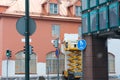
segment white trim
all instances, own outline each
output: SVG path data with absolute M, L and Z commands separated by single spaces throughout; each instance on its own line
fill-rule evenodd
M 25 38 L 23 38 L 22 37 L 21 42 L 25 42 Z M 29 39 L 29 42 L 32 42 L 32 39 Z

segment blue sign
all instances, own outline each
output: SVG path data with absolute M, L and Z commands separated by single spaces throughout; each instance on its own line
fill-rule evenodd
M 56 49 L 55 53 L 57 58 L 59 57 L 59 49 Z
M 83 39 L 81 40 L 79 40 L 78 43 L 78 49 L 80 50 L 84 50 L 86 48 L 87 44 L 85 40 Z

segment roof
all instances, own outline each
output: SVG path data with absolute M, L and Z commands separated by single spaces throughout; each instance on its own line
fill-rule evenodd
M 13 0 L 15 1 L 10 4 L 6 3 L 5 2 L 6 1 L 2 1 L 5 3 L 3 5 L 5 4 L 10 6 L 9 7 L 6 11 L 6 12 L 3 13 L 10 14 L 19 14 L 23 15 L 25 11 L 25 1 L 21 0 Z M 30 13 L 36 13 L 38 15 L 39 14 L 40 16 L 41 7 L 40 3 L 42 3 L 42 0 L 30 0 L 29 4 L 30 2 L 29 6 L 30 4 Z
M 0 0 L 0 5 L 7 6 L 8 6 L 8 9 L 4 12 L 2 13 L 7 14 L 12 14 L 21 15 L 25 14 L 25 0 Z M 35 16 L 40 16 L 40 13 L 42 13 L 42 4 L 46 3 L 48 0 L 29 0 L 30 10 L 29 8 L 30 14 L 30 15 Z M 61 0 L 60 9 L 60 15 L 62 16 L 66 16 L 67 14 L 67 7 L 76 2 L 76 0 Z
M 5 6 L 10 6 L 14 4 L 17 0 L 0 0 L 0 5 Z

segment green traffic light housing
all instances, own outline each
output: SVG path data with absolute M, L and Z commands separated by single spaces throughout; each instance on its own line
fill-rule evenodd
M 6 55 L 8 58 L 11 57 L 11 51 L 10 50 L 6 50 Z

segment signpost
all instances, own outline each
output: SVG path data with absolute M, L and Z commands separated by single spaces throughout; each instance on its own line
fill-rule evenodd
M 11 51 L 10 50 L 6 50 L 7 63 L 6 66 L 7 66 L 6 69 L 6 80 L 10 80 L 8 78 L 8 61 L 11 56 Z
M 78 43 L 78 49 L 82 51 L 83 50 L 86 48 L 87 44 L 85 40 L 83 39 L 81 40 L 79 40 Z
M 57 77 L 58 75 L 57 79 L 59 80 L 59 38 L 58 38 L 56 39 L 55 39 L 53 44 L 56 49 L 55 53 L 57 58 L 57 63 L 58 61 L 57 66 L 58 64 L 58 70 L 57 68 L 58 72 L 58 73 Z
M 58 66 L 58 70 L 57 68 L 58 72 L 58 80 L 59 80 L 59 48 L 56 48 L 56 52 L 55 52 L 57 59 L 58 65 L 57 63 Z
M 82 39 L 83 40 L 79 40 L 78 43 L 78 49 L 82 51 L 86 48 L 87 45 L 86 40 Z M 80 72 L 79 76 L 80 74 L 82 77 L 83 73 L 84 72 Z M 82 56 L 82 65 L 83 63 L 83 54 L 81 54 Z M 80 79 L 83 80 L 83 77 Z M 83 69 L 83 64 L 82 67 Z
M 59 57 L 59 49 L 57 48 L 55 53 L 57 58 Z
M 25 80 L 30 80 L 29 69 L 29 0 L 25 0 L 25 18 L 26 16 L 25 21 Z
M 25 0 L 25 16 L 20 18 L 20 20 L 19 18 L 16 24 L 16 28 L 19 33 L 24 36 L 25 36 L 25 80 L 30 80 L 29 69 L 29 54 L 30 56 L 29 52 L 30 54 L 29 47 L 29 36 L 33 34 L 34 33 L 36 29 L 36 25 L 34 20 L 29 17 L 29 0 Z

